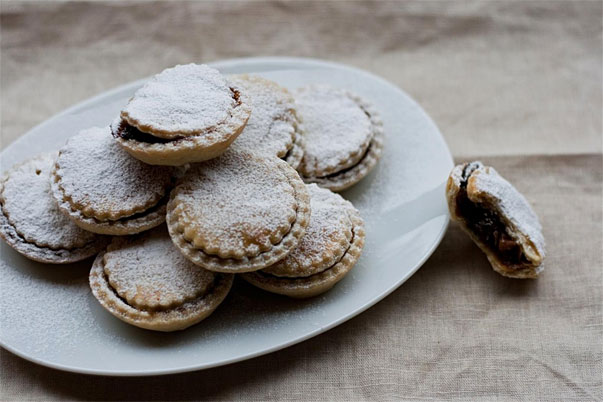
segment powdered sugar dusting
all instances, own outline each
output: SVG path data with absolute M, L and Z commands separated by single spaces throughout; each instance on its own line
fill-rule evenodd
M 31 264 L 18 269 L 4 261 L 1 265 L 3 276 L 2 297 L 0 297 L 0 313 L 2 317 L 2 341 L 9 343 L 18 342 L 16 338 L 27 339 L 26 349 L 29 353 L 42 354 L 58 359 L 81 354 L 81 348 L 75 347 L 74 337 L 80 337 L 98 330 L 97 323 L 88 308 L 90 290 L 87 284 L 87 263 L 77 264 L 80 266 L 54 266 L 52 270 L 39 264 Z M 113 335 L 108 333 L 106 338 L 112 340 Z M 15 330 L 9 331 L 9 326 L 16 326 Z
M 121 113 L 122 117 L 142 131 L 151 132 L 156 135 L 168 137 L 195 134 L 216 126 L 227 120 L 236 103 L 227 81 L 217 70 L 205 65 L 188 64 L 176 66 L 165 70 L 154 77 L 135 93 L 132 99 Z M 153 132 L 155 128 L 162 133 Z
M 311 86 L 299 90 L 296 94 L 297 105 L 303 124 L 306 141 L 304 158 L 299 169 L 307 176 L 320 176 L 331 173 L 336 169 L 340 170 L 349 167 L 355 163 L 367 148 L 373 134 L 371 128 L 370 119 L 359 105 L 344 91 L 326 86 Z M 351 157 L 355 155 L 359 157 L 355 159 Z M 346 160 L 351 160 L 346 165 Z
M 96 235 L 79 228 L 61 212 L 51 194 L 50 187 L 50 172 L 56 155 L 44 154 L 12 168 L 3 182 L 0 198 L 2 205 L 2 211 L 17 233 L 29 242 L 34 243 L 38 246 L 54 249 L 70 249 L 84 246 L 95 240 Z
M 174 213 L 185 238 L 208 254 L 218 255 L 223 258 L 241 258 L 245 256 L 256 256 L 261 252 L 270 250 L 274 244 L 278 244 L 289 231 L 296 218 L 296 209 L 297 205 L 293 188 L 277 165 L 269 159 L 261 159 L 246 153 L 229 150 L 223 156 L 202 164 L 190 170 L 180 186 L 175 189 L 170 202 L 177 206 Z
M 294 110 L 294 101 L 290 94 L 283 88 L 269 80 L 253 76 L 234 76 L 231 81 L 243 88 L 250 98 L 253 107 L 251 115 L 243 131 L 232 145 L 233 148 L 260 154 L 281 157 L 285 156 L 288 150 L 292 147 L 297 121 Z
M 110 283 L 120 296 L 136 307 L 143 308 L 166 308 L 181 304 L 204 294 L 213 283 L 215 274 L 199 267 L 190 262 L 173 244 L 164 225 L 160 227 L 135 238 L 116 238 L 110 246 L 104 256 L 104 269 Z
M 61 150 L 56 163 L 57 167 L 56 174 L 59 179 L 59 186 L 70 201 L 71 206 L 81 211 L 84 215 L 102 220 L 115 220 L 145 211 L 159 202 L 165 195 L 170 185 L 173 168 L 147 165 L 132 157 L 113 140 L 109 127 L 88 129 L 71 138 Z
M 496 199 L 498 203 L 498 207 L 504 216 L 511 221 L 514 226 L 534 243 L 541 253 L 544 251 L 545 243 L 542 233 L 542 228 L 537 216 L 524 196 L 511 184 L 506 180 L 492 167 L 484 167 L 480 162 L 480 167 L 472 173 L 470 179 L 477 190 L 488 194 Z
M 320 188 L 315 184 L 307 185 L 311 200 L 311 216 L 309 225 L 304 236 L 297 247 L 284 259 L 262 271 L 281 277 L 304 277 L 316 274 L 329 268 L 339 260 L 344 255 L 350 244 L 352 237 L 352 225 L 347 210 L 354 207 L 340 196 L 327 189 Z

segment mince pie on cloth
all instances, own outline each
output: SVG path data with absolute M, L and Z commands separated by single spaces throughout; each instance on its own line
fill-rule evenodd
M 130 156 L 112 138 L 108 128 L 92 128 L 83 131 L 68 140 L 65 145 L 59 152 L 52 174 L 52 191 L 60 209 L 65 213 L 80 227 L 95 233 L 117 235 L 134 234 L 154 227 L 164 222 L 167 199 L 174 180 L 175 169 L 171 167 L 155 166 L 148 165 Z
M 330 289 L 348 273 L 358 260 L 364 244 L 365 234 L 363 221 L 359 213 L 349 201 L 344 200 L 341 196 L 326 189 L 320 188 L 314 184 L 307 185 L 311 200 L 311 212 L 310 223 L 303 238 L 295 249 L 283 259 L 264 270 L 242 274 L 243 278 L 254 285 L 271 292 L 299 298 L 315 296 Z
M 12 167 L 4 176 L 0 182 L 0 236 L 13 248 L 26 257 L 39 262 L 55 264 L 72 263 L 95 255 L 106 246 L 110 238 L 82 230 L 60 212 L 51 193 L 50 174 L 56 154 L 43 154 Z
M 231 146 L 235 149 L 265 155 L 275 156 L 288 162 L 293 168 L 297 168 L 303 156 L 303 137 L 295 108 L 295 101 L 287 90 L 274 82 L 259 76 L 239 75 L 229 77 L 231 81 L 244 90 L 248 96 L 253 107 L 251 115 L 241 134 Z
M 305 232 L 310 216 L 310 201 L 306 187 L 295 170 L 285 162 L 277 158 L 260 156 L 234 150 L 229 150 L 220 157 L 194 166 L 188 171 L 171 194 L 167 214 L 167 222 L 170 234 L 175 244 L 192 262 L 212 271 L 234 273 L 258 270 L 273 264 L 294 249 Z
M 116 317 L 130 324 L 147 329 L 161 331 L 172 331 L 184 329 L 199 322 L 211 314 L 225 298 L 229 292 L 234 279 L 233 275 L 211 272 L 197 266 L 184 257 L 173 244 L 165 227 L 161 226 L 143 234 L 125 237 L 115 237 L 106 250 L 97 256 L 90 273 L 89 280 L 92 291 L 103 307 Z
M 452 171 L 448 180 L 446 192 L 451 218 L 460 223 L 462 227 L 487 256 L 495 271 L 505 276 L 515 278 L 535 278 L 543 269 L 542 262 L 545 256 L 545 242 L 538 218 L 526 199 L 507 181 L 498 174 L 494 168 L 485 166 L 479 161 L 456 166 Z
M 304 181 L 337 191 L 348 188 L 365 177 L 376 164 L 381 155 L 383 146 L 383 124 L 377 112 L 371 104 L 350 92 L 326 86 L 308 86 L 297 91 L 296 96 L 297 109 L 302 120 L 305 139 L 304 156 L 298 169 Z
M 150 164 L 179 166 L 187 163 L 207 160 L 222 154 L 240 133 L 248 120 L 251 110 L 247 96 L 239 87 L 231 83 L 215 69 L 205 65 L 187 64 L 167 69 L 155 76 L 136 92 L 121 112 L 120 119 L 112 124 L 112 134 L 120 145 L 134 157 Z

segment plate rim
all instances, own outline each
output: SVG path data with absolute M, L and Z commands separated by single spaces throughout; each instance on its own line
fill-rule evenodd
M 301 337 L 277 344 L 269 348 L 228 359 L 202 364 L 195 364 L 171 369 L 123 370 L 90 369 L 71 365 L 59 364 L 32 356 L 8 345 L 0 337 L 0 347 L 19 357 L 36 364 L 58 370 L 74 373 L 100 376 L 123 377 L 140 377 L 166 375 L 183 373 L 203 370 L 228 365 L 268 354 L 300 343 L 328 331 L 357 316 L 387 297 L 409 279 L 430 258 L 441 242 L 448 228 L 450 220 L 448 212 L 439 232 L 423 257 L 402 277 L 397 281 L 385 292 L 369 300 L 360 307 L 348 314 L 338 318 L 327 326 L 320 327 Z M 453 168 L 453 158 L 449 148 L 438 126 L 422 107 L 400 87 L 377 75 L 362 69 L 340 63 L 314 58 L 269 56 L 271 57 L 253 57 L 225 59 L 204 63 L 219 69 L 244 64 L 249 65 L 266 63 L 275 64 L 290 64 L 294 63 L 309 66 L 323 67 L 348 70 L 381 82 L 397 91 L 409 100 L 434 128 L 445 150 L 449 166 Z M 81 108 L 133 86 L 140 85 L 151 77 L 147 77 L 123 84 L 81 101 L 55 114 L 51 117 L 36 125 L 20 136 L 3 149 L 1 153 L 8 153 L 20 139 L 34 131 L 40 129 L 76 109 Z

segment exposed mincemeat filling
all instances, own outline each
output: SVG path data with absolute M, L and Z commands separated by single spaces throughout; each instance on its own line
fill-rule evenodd
M 475 167 L 470 164 L 464 168 L 460 189 L 458 193 L 456 202 L 457 208 L 457 214 L 465 219 L 468 227 L 475 235 L 495 253 L 502 262 L 508 265 L 516 265 L 530 263 L 525 256 L 519 244 L 507 233 L 505 224 L 501 220 L 497 213 L 471 201 L 468 197 L 466 188 L 468 180 Z

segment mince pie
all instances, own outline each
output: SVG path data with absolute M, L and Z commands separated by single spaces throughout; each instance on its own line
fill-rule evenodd
M 303 137 L 300 127 L 300 123 L 296 114 L 295 103 L 290 93 L 284 88 L 272 81 L 258 76 L 244 75 L 230 77 L 232 82 L 244 90 L 249 97 L 253 107 L 252 113 L 243 131 L 233 144 L 233 148 L 262 155 L 275 156 L 284 160 L 294 168 L 299 167 L 303 154 Z
M 165 221 L 166 205 L 176 172 L 176 168 L 148 165 L 132 157 L 119 146 L 112 138 L 108 128 L 92 128 L 83 131 L 68 140 L 57 156 L 52 175 L 52 190 L 60 209 L 79 226 L 84 229 L 95 233 L 117 235 L 134 234 L 157 226 Z
M 235 273 L 252 271 L 264 268 L 285 257 L 297 244 L 305 232 L 310 216 L 310 201 L 306 187 L 294 169 L 285 162 L 275 157 L 263 157 L 234 150 L 229 150 L 220 157 L 191 167 L 172 192 L 168 203 L 167 222 L 171 237 L 176 245 L 192 262 L 212 271 Z
M 303 238 L 295 249 L 282 260 L 262 270 L 243 274 L 244 279 L 256 286 L 271 292 L 298 298 L 315 296 L 329 290 L 349 272 L 357 261 L 363 248 L 365 236 L 364 223 L 359 213 L 350 202 L 345 200 L 339 195 L 314 184 L 307 185 L 311 200 L 311 212 L 310 223 Z
M 234 276 L 229 274 L 215 273 L 196 266 L 183 256 L 173 244 L 164 225 L 139 235 L 124 237 L 115 237 L 105 251 L 99 254 L 94 263 L 88 279 L 93 293 L 103 307 L 116 317 L 128 323 L 142 328 L 159 331 L 172 331 L 184 329 L 199 322 L 211 314 L 227 296 L 233 283 Z
M 0 236 L 13 248 L 26 257 L 39 262 L 55 264 L 72 263 L 95 255 L 106 246 L 110 239 L 84 230 L 76 225 L 60 211 L 51 193 L 50 176 L 56 154 L 43 154 L 11 167 L 0 182 Z
M 349 92 L 326 86 L 310 86 L 297 90 L 296 97 L 297 109 L 302 120 L 305 139 L 304 156 L 298 169 L 305 182 L 314 183 L 334 191 L 341 191 L 355 184 L 367 175 L 375 166 L 381 155 L 383 147 L 383 125 L 379 115 L 373 106 L 365 100 Z
M 205 65 L 187 64 L 167 69 L 155 76 L 136 92 L 122 111 L 119 119 L 112 124 L 112 134 L 120 145 L 135 158 L 150 164 L 179 166 L 187 163 L 207 160 L 222 154 L 242 131 L 250 115 L 251 110 L 246 94 L 237 86 L 231 83 L 215 69 Z
M 537 216 L 526 199 L 507 181 L 498 174 L 494 168 L 485 166 L 479 161 L 456 166 L 452 171 L 447 183 L 446 194 L 452 219 L 460 223 L 463 228 L 486 255 L 495 271 L 505 276 L 515 278 L 536 278 L 543 269 L 542 262 L 545 256 L 545 243 L 540 223 Z

